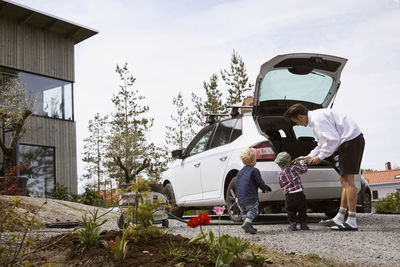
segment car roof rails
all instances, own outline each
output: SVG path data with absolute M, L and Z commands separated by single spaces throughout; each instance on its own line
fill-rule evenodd
M 229 116 L 229 114 L 207 114 L 205 115 L 209 118 L 207 118 L 207 122 L 208 124 L 212 124 L 216 122 L 217 121 L 216 117 L 222 117 Z
M 229 106 L 226 108 L 231 108 L 230 116 L 235 117 L 246 112 L 246 109 L 251 109 L 252 111 L 253 107 L 254 106 Z M 238 110 L 241 109 L 240 111 Z

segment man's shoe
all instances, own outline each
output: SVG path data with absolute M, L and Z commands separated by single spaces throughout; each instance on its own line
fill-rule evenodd
M 329 227 L 338 225 L 332 220 L 334 219 L 329 219 L 327 220 L 322 220 L 318 223 L 324 226 L 328 226 Z
M 257 229 L 254 228 L 251 224 L 252 223 L 246 222 L 240 227 L 245 230 L 246 233 L 255 234 L 257 233 Z
M 300 226 L 300 230 L 310 230 L 309 226 L 305 223 L 301 223 Z
M 288 229 L 292 231 L 296 231 L 297 230 L 296 223 L 292 223 L 292 225 L 291 223 Z

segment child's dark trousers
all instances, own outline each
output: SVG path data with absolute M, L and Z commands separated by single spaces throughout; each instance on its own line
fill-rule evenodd
M 305 195 L 303 191 L 299 191 L 301 192 L 293 193 L 289 193 L 285 195 L 285 207 L 288 215 L 288 219 L 290 223 L 304 223 L 306 222 L 307 212 L 307 206 L 306 199 Z

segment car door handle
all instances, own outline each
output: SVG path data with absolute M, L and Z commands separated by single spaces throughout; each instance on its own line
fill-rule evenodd
M 219 158 L 220 161 L 225 161 L 227 158 L 227 156 Z
M 197 168 L 200 166 L 200 163 L 198 163 L 193 165 Z

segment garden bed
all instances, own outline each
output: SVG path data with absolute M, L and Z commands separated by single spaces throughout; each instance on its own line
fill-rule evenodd
M 44 265 L 51 264 L 57 266 L 72 266 L 76 265 L 91 266 L 175 266 L 180 263 L 183 266 L 215 266 L 209 260 L 206 247 L 204 243 L 187 244 L 188 239 L 179 235 L 164 234 L 146 241 L 142 240 L 138 242 L 129 241 L 127 255 L 123 261 L 117 261 L 113 256 L 109 248 L 101 247 L 95 247 L 84 249 L 81 245 L 77 235 L 73 233 L 67 233 L 67 234 L 55 236 L 43 241 L 34 249 L 34 253 L 29 254 L 26 258 L 31 264 Z M 250 260 L 244 259 L 235 259 L 231 266 L 263 266 L 257 264 Z M 122 235 L 122 231 L 108 231 L 103 236 L 103 240 L 115 240 L 116 237 Z

